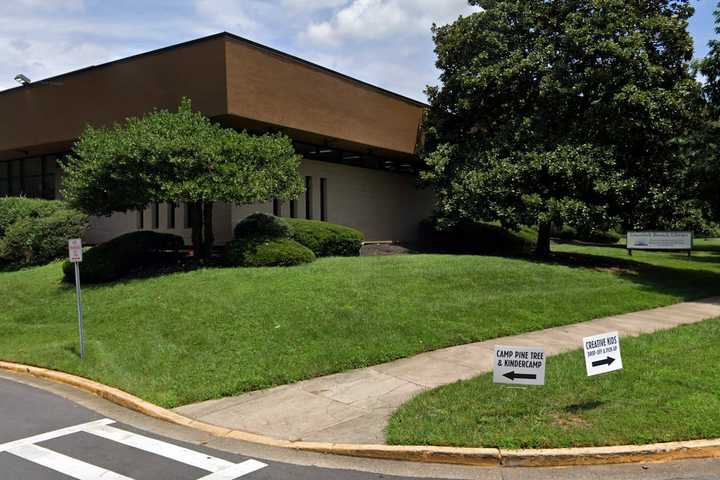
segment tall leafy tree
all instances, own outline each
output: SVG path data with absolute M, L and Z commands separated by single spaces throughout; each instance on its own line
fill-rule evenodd
M 703 86 L 702 91 L 706 107 L 705 111 L 703 128 L 697 130 L 691 142 L 698 159 L 693 170 L 699 189 L 700 197 L 710 205 L 715 220 L 720 219 L 720 168 L 720 38 L 709 41 L 709 51 L 705 58 L 697 63 L 696 68 L 703 78 Z M 720 2 L 714 12 L 715 20 L 715 34 L 720 37 Z
M 431 106 L 426 125 L 428 171 L 423 176 L 437 188 L 440 214 L 450 221 L 461 218 L 499 221 L 510 229 L 521 224 L 538 225 L 537 255 L 549 254 L 551 222 L 565 223 L 588 228 L 623 220 L 627 228 L 666 227 L 678 221 L 687 201 L 677 184 L 682 183 L 687 166 L 678 141 L 690 128 L 698 105 L 698 84 L 689 69 L 694 47 L 686 26 L 693 9 L 687 0 L 469 0 L 483 10 L 446 26 L 433 28 L 441 86 L 427 88 Z
M 115 212 L 143 209 L 152 202 L 187 202 L 192 208 L 192 238 L 195 255 L 205 258 L 209 255 L 214 242 L 213 223 L 213 203 L 251 204 L 272 198 L 291 199 L 302 193 L 303 185 L 298 172 L 300 161 L 289 138 L 280 133 L 258 136 L 221 127 L 200 113 L 192 110 L 190 99 L 183 99 L 177 112 L 157 111 L 142 117 L 129 119 L 123 124 L 108 128 L 87 128 L 75 144 L 71 154 L 63 160 L 64 177 L 63 195 L 69 203 L 92 215 L 109 215 Z

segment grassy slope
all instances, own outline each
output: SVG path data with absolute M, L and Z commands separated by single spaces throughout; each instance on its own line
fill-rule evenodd
M 391 419 L 388 435 L 390 443 L 519 448 L 541 448 L 635 444 L 720 437 L 720 378 L 717 374 L 720 352 L 716 345 L 720 339 L 720 318 L 636 338 L 621 339 L 624 370 L 588 379 L 586 375 L 582 351 L 576 351 L 549 359 L 546 369 L 546 386 L 523 389 L 494 385 L 490 374 L 469 381 L 457 383 L 422 394 L 401 407 Z
M 211 269 L 85 289 L 87 360 L 81 363 L 76 356 L 76 326 L 73 289 L 61 285 L 59 264 L 0 274 L 0 357 L 81 374 L 124 389 L 156 403 L 169 407 L 228 395 L 408 356 L 422 351 L 548 327 L 720 293 L 720 264 L 714 261 L 715 252 L 707 252 L 690 262 L 677 255 L 637 255 L 634 259 L 651 261 L 657 265 L 629 264 L 629 270 L 581 268 L 506 258 L 426 255 L 400 257 L 342 258 L 323 259 L 311 265 L 289 269 Z M 622 256 L 621 249 L 580 249 Z

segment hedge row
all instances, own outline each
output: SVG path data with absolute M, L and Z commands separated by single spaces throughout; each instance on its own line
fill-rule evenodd
M 67 239 L 81 237 L 88 225 L 88 217 L 83 213 L 67 206 L 64 202 L 18 197 L 0 198 L 0 268 L 13 268 L 45 264 L 67 255 Z
M 103 283 L 116 280 L 139 268 L 166 263 L 170 260 L 177 258 L 178 252 L 185 246 L 182 238 L 176 235 L 159 233 L 150 231 L 138 231 L 122 235 L 92 248 L 84 253 L 83 261 L 80 265 L 80 278 L 85 283 Z M 74 282 L 74 265 L 66 261 L 63 265 L 64 279 L 68 282 Z
M 359 256 L 363 238 L 361 233 L 351 228 L 319 221 L 292 219 L 284 219 L 260 213 L 256 213 L 242 220 L 234 229 L 235 240 L 225 247 L 225 263 L 232 266 L 289 266 L 312 262 L 316 257 L 333 256 Z

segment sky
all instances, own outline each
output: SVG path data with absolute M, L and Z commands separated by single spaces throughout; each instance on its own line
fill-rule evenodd
M 433 23 L 445 24 L 474 11 L 464 0 L 43 0 L 1 0 L 0 6 L 0 90 L 17 86 L 14 77 L 20 73 L 37 80 L 224 31 L 236 34 L 398 93 L 423 101 L 425 86 L 438 82 L 430 28 Z M 715 36 L 712 13 L 717 0 L 695 0 L 696 13 L 689 28 L 695 40 L 697 58 L 706 54 L 708 41 Z

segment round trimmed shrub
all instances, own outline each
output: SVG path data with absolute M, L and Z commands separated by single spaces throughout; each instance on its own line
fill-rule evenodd
M 232 241 L 226 245 L 224 259 L 226 264 L 230 266 L 257 267 L 274 267 L 278 266 L 289 267 L 313 262 L 316 257 L 312 251 L 294 240 L 286 238 L 276 238 L 263 240 L 253 239 L 243 239 Z
M 364 236 L 360 231 L 344 226 L 315 220 L 293 219 L 287 220 L 293 230 L 292 238 L 301 244 L 312 250 L 317 257 L 338 256 L 359 256 Z
M 85 283 L 105 283 L 119 279 L 139 267 L 162 264 L 178 258 L 178 253 L 184 246 L 183 238 L 176 235 L 159 233 L 150 231 L 138 231 L 122 235 L 92 248 L 85 252 L 80 267 L 81 280 Z M 74 265 L 66 260 L 63 265 L 64 279 L 68 282 L 74 282 Z
M 64 202 L 22 198 L 2 198 L 0 202 L 0 266 L 15 268 L 20 267 L 45 264 L 67 255 L 67 239 L 81 237 L 87 227 L 88 217 L 83 213 L 69 207 Z
M 241 239 L 258 238 L 270 239 L 277 238 L 289 238 L 292 233 L 291 227 L 285 219 L 262 213 L 256 213 L 247 217 L 237 224 L 234 230 L 234 238 L 237 240 Z

